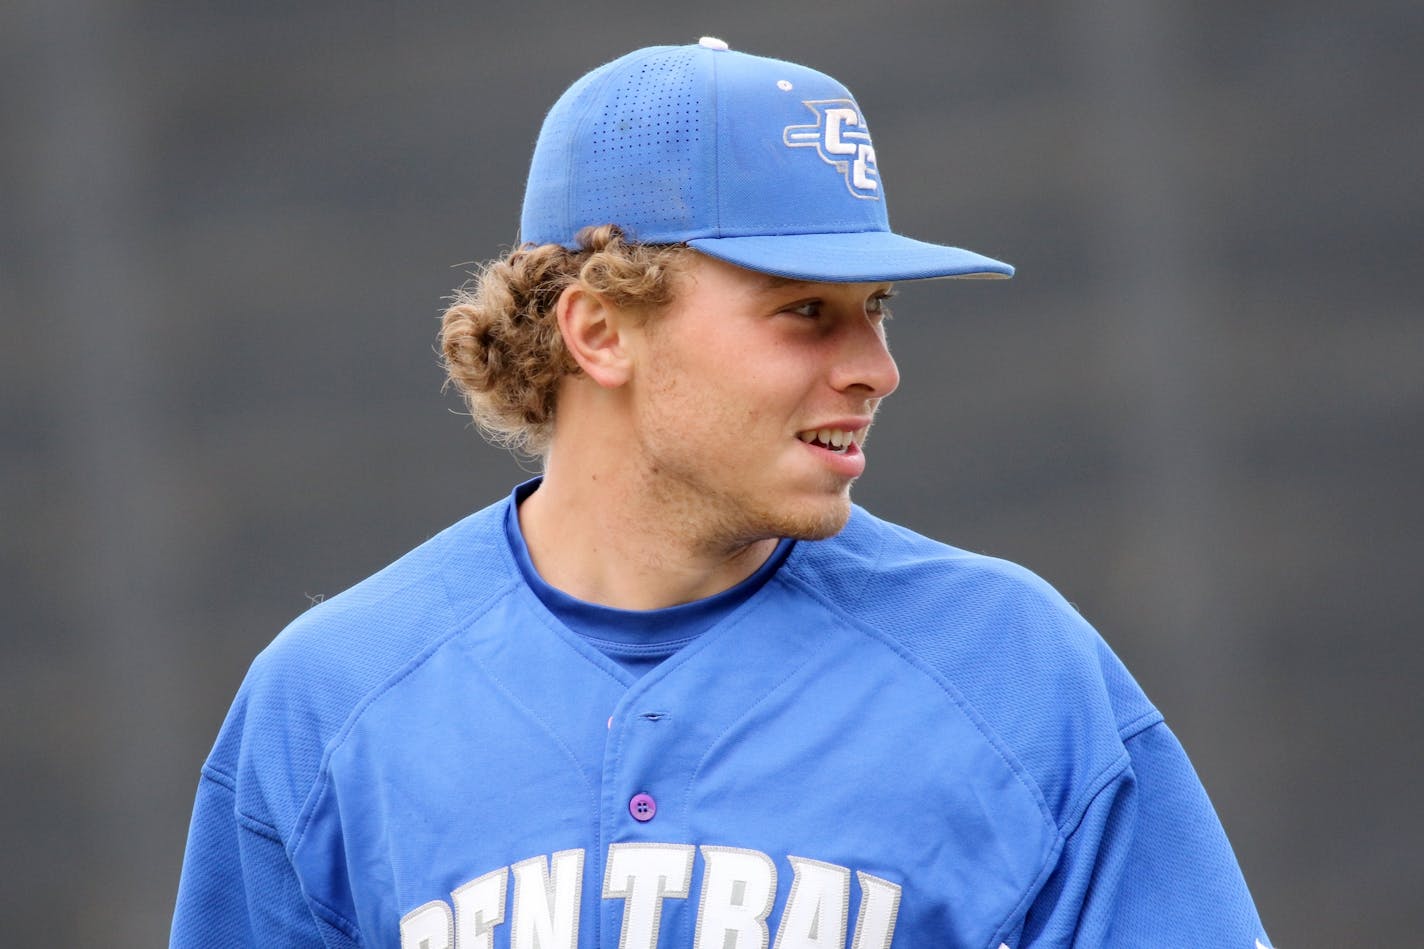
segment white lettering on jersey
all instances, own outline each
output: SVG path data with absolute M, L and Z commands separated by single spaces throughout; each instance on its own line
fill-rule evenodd
M 783 910 L 775 941 L 775 949 L 844 949 L 847 931 L 850 897 L 850 872 L 847 868 L 824 862 L 793 856 L 788 856 L 794 875 L 786 906 Z
M 861 900 L 851 949 L 889 949 L 893 935 L 901 896 L 901 887 L 891 882 L 857 870 L 857 876 L 861 891 Z
M 776 875 L 775 866 L 768 856 L 756 850 L 710 846 L 701 846 L 705 866 L 700 903 L 697 916 L 694 949 L 768 949 L 769 931 L 766 922 L 774 901 Z
M 875 152 L 866 123 L 855 103 L 849 99 L 810 100 L 802 102 L 816 117 L 815 124 L 789 125 L 783 129 L 783 143 L 789 147 L 814 147 L 821 159 L 839 172 L 851 194 L 858 198 L 878 200 L 880 196 L 880 184 Z
M 518 862 L 511 867 L 514 877 L 513 916 L 511 934 L 511 949 L 575 949 L 577 943 L 584 856 L 582 848 L 554 853 L 550 861 L 541 856 Z
M 467 881 L 451 892 L 450 903 L 435 899 L 408 912 L 400 921 L 400 949 L 493 949 L 495 928 L 506 922 L 508 879 L 513 873 L 510 949 L 575 949 L 578 943 L 585 854 L 581 848 L 526 859 Z M 694 949 L 769 949 L 768 918 L 775 901 L 777 874 L 772 858 L 756 850 L 704 845 L 701 896 L 696 915 Z M 656 949 L 665 899 L 689 898 L 697 848 L 689 844 L 651 843 L 613 843 L 608 848 L 602 898 L 625 900 L 619 949 Z M 841 949 L 845 946 L 850 899 L 850 869 L 835 864 L 788 855 L 794 878 L 777 929 L 775 949 Z M 860 902 L 850 949 L 890 949 L 902 894 L 900 885 L 857 870 Z
M 610 844 L 602 894 L 604 898 L 623 898 L 625 903 L 619 949 L 654 949 L 658 940 L 664 898 L 688 898 L 691 883 L 695 850 L 691 844 Z
M 455 935 L 453 922 L 449 907 L 443 900 L 433 900 L 412 910 L 401 919 L 400 926 L 401 949 L 453 949 Z
M 493 929 L 504 921 L 508 871 L 507 867 L 486 874 L 462 885 L 450 893 L 455 910 L 456 944 L 460 949 L 493 949 Z

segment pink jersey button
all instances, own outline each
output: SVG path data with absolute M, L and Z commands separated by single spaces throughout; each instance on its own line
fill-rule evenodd
M 656 813 L 657 806 L 653 797 L 645 793 L 639 793 L 631 798 L 629 806 L 630 813 L 637 821 L 646 822 L 652 819 Z

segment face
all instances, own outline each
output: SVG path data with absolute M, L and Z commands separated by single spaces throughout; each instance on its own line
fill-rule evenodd
M 899 376 L 886 344 L 884 324 L 891 285 L 792 282 L 755 273 L 694 253 L 671 306 L 647 320 L 633 337 L 634 372 L 630 394 L 643 489 L 668 507 L 693 538 L 730 549 L 770 537 L 824 538 L 842 529 L 850 513 L 850 486 L 865 468 L 864 440 L 880 401 L 897 387 Z

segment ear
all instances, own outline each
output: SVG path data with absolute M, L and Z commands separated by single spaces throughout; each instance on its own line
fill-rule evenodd
M 600 295 L 579 283 L 574 283 L 562 292 L 556 306 L 556 317 L 565 346 L 584 373 L 600 387 L 615 388 L 626 383 L 630 377 L 626 335 L 631 325 L 627 314 Z

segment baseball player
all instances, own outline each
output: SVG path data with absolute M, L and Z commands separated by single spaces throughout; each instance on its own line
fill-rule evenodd
M 543 474 L 296 620 L 255 660 L 202 772 L 172 933 L 173 946 L 357 946 L 411 949 L 821 949 L 1089 947 L 1260 949 L 1268 940 L 1219 822 L 1175 737 L 1107 645 L 1055 591 L 1025 569 L 936 543 L 851 505 L 849 489 L 866 465 L 865 439 L 880 403 L 899 382 L 884 325 L 894 282 L 937 277 L 1008 277 L 1013 268 L 991 258 L 894 234 L 866 116 L 843 85 L 810 68 L 736 52 L 711 37 L 695 45 L 637 50 L 582 77 L 551 109 L 534 150 L 517 247 L 461 292 L 443 319 L 447 372 L 491 437 L 541 457 Z

